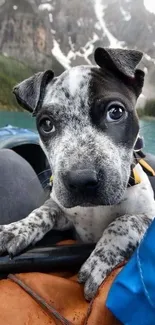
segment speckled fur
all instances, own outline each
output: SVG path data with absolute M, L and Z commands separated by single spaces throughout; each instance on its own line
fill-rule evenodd
M 79 281 L 85 283 L 85 297 L 90 300 L 94 295 L 98 287 L 112 269 L 126 258 L 130 257 L 137 246 L 155 214 L 155 208 L 153 192 L 149 180 L 138 164 L 136 168 L 141 178 L 141 183 L 133 187 L 127 188 L 133 154 L 133 148 L 138 132 L 138 127 L 129 144 L 130 134 L 124 141 L 124 136 L 117 142 L 106 126 L 104 130 L 100 130 L 92 121 L 90 115 L 90 108 L 92 104 L 91 82 L 94 77 L 94 68 L 90 67 L 80 66 L 65 72 L 60 76 L 52 80 L 47 86 L 42 106 L 37 115 L 37 119 L 45 112 L 53 116 L 57 131 L 55 135 L 51 136 L 47 139 L 41 138 L 41 144 L 49 160 L 53 172 L 54 180 L 50 199 L 41 207 L 35 210 L 26 219 L 4 226 L 0 226 L 0 248 L 1 254 L 5 251 L 13 255 L 17 254 L 31 243 L 37 242 L 51 229 L 64 229 L 74 226 L 80 240 L 87 243 L 92 241 L 98 244 L 79 272 Z M 83 166 L 93 167 L 100 176 L 100 186 L 98 192 L 90 199 L 87 195 L 76 196 L 65 187 L 64 178 L 67 172 L 73 168 L 83 168 Z M 123 99 L 128 107 L 129 114 L 136 123 L 134 106 L 136 102 L 136 97 L 131 89 L 127 87 L 119 80 L 110 76 L 109 81 L 110 89 L 106 83 L 102 86 L 105 90 L 105 95 Z M 112 85 L 118 84 L 118 89 L 113 89 Z M 95 78 L 102 78 L 99 73 Z

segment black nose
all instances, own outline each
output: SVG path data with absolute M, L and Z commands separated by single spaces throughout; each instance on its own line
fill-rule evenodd
M 95 171 L 94 170 L 84 169 L 82 170 L 76 170 L 68 172 L 68 173 L 65 178 L 65 182 L 67 186 L 70 190 L 92 190 L 97 187 L 98 183 L 97 175 Z

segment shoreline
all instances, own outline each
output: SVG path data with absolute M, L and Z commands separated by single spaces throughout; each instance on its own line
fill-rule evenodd
M 155 117 L 153 116 L 152 116 L 145 115 L 138 118 L 141 120 L 143 120 L 152 121 L 150 120 L 155 121 Z

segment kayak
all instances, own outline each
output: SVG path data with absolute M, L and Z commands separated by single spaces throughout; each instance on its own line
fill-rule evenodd
M 141 243 L 127 264 L 116 278 L 111 287 L 107 298 L 104 302 L 108 308 L 124 325 L 133 325 L 137 324 L 154 325 L 155 309 L 152 303 L 154 296 L 154 291 L 155 284 L 153 271 L 155 264 L 154 243 L 155 221 L 154 221 L 144 237 Z M 46 235 L 44 239 L 38 243 L 35 247 L 29 247 L 21 254 L 12 259 L 7 255 L 0 257 L 0 278 L 2 279 L 8 276 L 8 273 L 21 273 L 28 272 L 29 277 L 33 277 L 33 271 L 40 275 L 38 272 L 45 272 L 41 275 L 45 278 L 46 272 L 73 271 L 78 270 L 91 253 L 94 248 L 94 244 L 81 244 L 75 243 L 64 245 L 55 245 L 59 240 L 70 239 L 74 239 L 74 232 L 72 231 L 64 233 L 62 237 L 59 232 L 52 231 Z M 37 175 L 40 173 L 44 177 L 42 172 L 49 167 L 46 157 L 39 144 L 39 137 L 38 132 L 9 125 L 0 129 L 0 148 L 8 148 L 13 150 L 27 160 L 35 170 Z M 149 163 L 151 167 L 155 170 L 155 156 L 150 154 L 146 154 L 145 160 Z M 155 176 L 150 176 L 149 179 L 155 192 Z M 10 284 L 9 280 L 5 280 L 5 295 Z M 100 288 L 100 294 L 102 289 L 105 290 L 103 286 L 107 283 L 105 281 Z M 54 286 L 56 277 L 55 276 L 51 286 Z M 59 287 L 56 285 L 56 292 L 58 292 Z M 108 321 L 105 325 L 114 323 Z M 9 298 L 6 294 L 5 302 Z M 62 280 L 57 277 L 60 281 L 62 288 Z M 1 314 L 6 314 L 2 309 Z M 29 310 L 24 312 L 29 315 Z M 49 169 L 49 175 L 52 173 Z M 66 289 L 66 281 L 65 283 L 65 291 Z M 15 309 L 11 308 L 12 312 Z M 19 310 L 17 316 L 19 317 Z M 95 323 L 98 324 L 102 322 Z
M 50 177 L 51 173 L 47 159 L 43 151 L 40 146 L 39 141 L 39 136 L 37 131 L 23 128 L 16 127 L 11 125 L 7 125 L 7 126 L 0 128 L 0 149 L 7 148 L 7 149 L 11 149 L 28 161 L 38 176 L 39 179 L 41 183 L 42 184 L 46 185 L 46 180 Z

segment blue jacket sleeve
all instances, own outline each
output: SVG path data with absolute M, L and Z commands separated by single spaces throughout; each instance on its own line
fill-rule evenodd
M 106 305 L 119 320 L 125 325 L 155 325 L 155 220 L 154 220 L 144 236 L 138 248 L 135 252 L 130 260 L 127 264 L 122 270 L 115 280 L 111 288 L 107 298 Z

